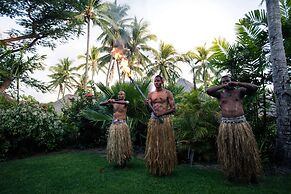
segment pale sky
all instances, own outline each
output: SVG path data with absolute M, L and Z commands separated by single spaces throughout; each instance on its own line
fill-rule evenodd
M 158 39 L 156 43 L 156 48 L 160 41 L 173 45 L 179 53 L 184 53 L 190 50 L 194 50 L 197 46 L 201 46 L 205 44 L 210 45 L 214 38 L 222 37 L 231 43 L 235 41 L 235 23 L 248 12 L 257 9 L 265 9 L 264 5 L 260 6 L 261 0 L 118 0 L 118 4 L 126 4 L 130 6 L 129 14 L 130 18 L 135 16 L 139 19 L 142 18 L 149 23 L 149 28 L 151 33 L 157 35 Z M 75 66 L 82 62 L 77 60 L 77 55 L 86 53 L 86 37 L 82 37 L 66 44 L 58 46 L 54 51 L 46 48 L 40 50 L 40 54 L 46 54 L 47 58 L 46 62 L 47 66 L 46 69 L 56 64 L 61 59 L 68 57 L 75 61 Z M 45 94 L 39 93 L 31 89 L 25 89 L 25 94 L 33 96 L 41 102 L 57 101 L 57 92 Z M 96 38 L 100 32 L 98 27 L 91 29 L 91 36 L 90 47 L 97 44 Z M 51 73 L 47 71 L 45 72 L 37 72 L 33 76 L 44 81 L 49 81 L 47 74 Z M 192 76 L 188 72 L 191 70 L 186 66 L 181 68 L 183 69 L 182 77 L 190 81 Z M 0 29 L 0 36 L 6 30 L 4 25 Z M 1 25 L 5 21 L 0 18 Z M 6 25 L 8 30 L 10 25 Z M 102 76 L 97 76 L 103 79 Z

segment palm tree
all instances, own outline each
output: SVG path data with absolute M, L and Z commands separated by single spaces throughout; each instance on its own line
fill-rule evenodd
M 77 76 L 77 82 L 74 84 L 73 85 L 74 88 L 77 88 L 75 92 L 76 93 L 80 92 L 79 91 L 84 89 L 85 79 L 84 78 L 84 74 L 80 74 L 78 75 Z
M 192 78 L 193 82 L 193 87 L 195 91 L 197 89 L 196 78 L 196 72 L 197 66 L 195 65 L 199 62 L 195 59 L 194 55 L 195 56 L 193 52 L 192 51 L 188 51 L 187 53 L 181 55 L 178 60 L 186 63 L 190 66 L 191 70 L 189 71 L 191 72 L 193 76 Z
M 73 61 L 68 58 L 64 58 L 59 61 L 59 63 L 54 66 L 51 67 L 50 70 L 53 73 L 49 75 L 48 75 L 52 80 L 50 83 L 49 87 L 54 88 L 52 89 L 59 87 L 58 98 L 59 99 L 61 92 L 63 98 L 65 94 L 65 90 L 68 89 L 70 92 L 73 87 L 74 83 L 77 83 L 76 79 L 74 78 L 79 75 L 74 71 L 77 71 L 77 68 L 72 66 Z
M 148 71 L 148 75 L 152 76 L 153 75 L 157 73 L 163 76 L 165 80 L 174 83 L 175 81 L 179 77 L 179 72 L 181 72 L 181 70 L 177 65 L 177 53 L 173 45 L 164 43 L 165 42 L 161 42 L 159 47 L 159 51 L 155 52 L 154 54 L 155 62 L 148 65 L 147 67 Z
M 233 79 L 248 82 L 252 81 L 258 84 L 262 80 L 266 80 L 270 73 L 265 73 L 268 71 L 270 72 L 270 64 L 268 60 L 269 49 L 266 14 L 265 10 L 255 10 L 249 12 L 241 19 L 235 24 L 237 42 L 231 46 L 225 39 L 219 38 L 214 40 L 213 45 L 211 49 L 214 54 L 211 63 L 222 70 L 227 70 L 230 72 Z
M 106 30 L 105 30 L 101 33 L 97 39 L 97 40 L 101 40 L 102 45 L 106 46 L 110 46 L 112 47 L 115 41 L 120 41 L 124 44 L 128 42 L 129 38 L 128 32 L 125 30 L 130 26 L 129 22 L 133 19 L 127 17 L 128 13 L 129 7 L 128 5 L 121 5 L 117 4 L 117 0 L 115 0 L 114 3 L 106 3 L 105 6 L 104 15 L 105 13 L 108 18 L 107 23 L 103 24 L 106 25 Z
M 135 17 L 131 25 L 130 32 L 130 39 L 128 43 L 127 47 L 129 50 L 129 68 L 136 73 L 137 73 L 142 76 L 145 65 L 151 61 L 145 53 L 148 52 L 154 52 L 154 49 L 147 44 L 149 41 L 153 41 L 156 40 L 156 35 L 152 34 L 149 33 L 148 27 L 148 23 L 144 22 L 142 18 L 139 22 L 136 17 Z
M 196 76 L 202 80 L 204 87 L 204 89 L 206 89 L 208 85 L 208 83 L 211 79 L 211 75 L 216 73 L 216 69 L 214 67 L 210 62 L 213 56 L 211 50 L 206 48 L 206 45 L 202 46 L 196 47 L 196 50 L 192 53 L 192 57 L 197 60 L 197 63 Z
M 268 22 L 269 36 L 269 40 L 271 48 L 271 60 L 273 71 L 273 77 L 274 91 L 276 98 L 277 124 L 277 146 L 276 150 L 280 160 L 283 165 L 290 166 L 291 162 L 291 148 L 290 144 L 291 122 L 291 97 L 290 78 L 288 74 L 288 71 L 285 53 L 283 42 L 282 30 L 280 12 L 279 0 L 266 0 L 267 16 Z
M 124 47 L 127 43 L 129 39 L 129 34 L 128 36 L 127 28 L 130 26 L 129 23 L 132 19 L 127 17 L 127 13 L 129 9 L 129 5 L 121 5 L 117 4 L 117 0 L 115 0 L 114 3 L 106 3 L 106 9 L 105 13 L 111 21 L 106 24 L 106 28 L 97 39 L 101 41 L 102 47 L 102 52 L 107 53 L 101 57 L 101 61 L 108 64 L 108 66 L 106 78 L 106 85 L 109 85 L 109 78 L 112 77 L 115 63 L 117 65 L 118 75 L 120 80 L 119 63 L 111 56 L 111 52 L 117 42 L 120 46 L 124 48 Z
M 100 49 L 96 47 L 92 47 L 90 51 L 88 62 L 88 68 L 89 72 L 91 70 L 92 75 L 91 76 L 91 80 L 95 79 L 94 78 L 94 75 L 98 75 L 98 73 L 100 70 L 105 73 L 103 69 L 104 68 L 104 64 L 100 63 Z M 78 70 L 86 67 L 86 63 L 83 63 L 77 67 Z M 79 54 L 78 59 L 86 59 L 87 61 L 87 55 L 80 55 Z
M 86 58 L 85 68 L 84 77 L 85 80 L 83 81 L 85 82 L 84 87 L 85 92 L 86 90 L 87 84 L 88 65 L 89 59 L 90 37 L 91 23 L 92 20 L 93 24 L 96 24 L 100 26 L 100 27 L 104 28 L 106 21 L 107 23 L 106 18 L 103 13 L 104 5 L 100 3 L 100 0 L 88 0 L 87 4 L 82 6 L 86 7 L 82 10 L 80 11 L 82 12 L 77 18 L 87 24 L 87 31 Z
M 232 45 L 223 38 L 215 38 L 213 42 L 212 43 L 211 51 L 213 52 L 211 59 L 211 64 L 219 69 L 218 73 L 219 72 L 223 71 L 227 71 L 227 73 L 230 73 L 233 80 L 238 80 L 239 75 L 242 70 L 242 62 L 241 58 L 238 54 L 242 51 L 241 50 L 238 44 L 236 43 Z

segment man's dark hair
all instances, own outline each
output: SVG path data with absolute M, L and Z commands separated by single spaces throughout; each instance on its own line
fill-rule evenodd
M 164 78 L 160 75 L 156 75 L 155 78 L 160 78 L 162 81 L 163 79 Z
M 220 85 L 222 83 L 222 79 L 225 78 L 230 78 L 231 80 L 231 76 L 227 74 L 223 76 L 222 76 L 220 80 Z
M 227 74 L 227 75 L 222 76 L 221 79 L 224 78 L 229 77 L 227 78 L 231 78 L 231 76 Z

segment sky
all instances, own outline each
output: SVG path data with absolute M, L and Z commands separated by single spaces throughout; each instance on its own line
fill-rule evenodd
M 197 46 L 210 45 L 214 38 L 222 37 L 232 44 L 235 40 L 235 23 L 247 13 L 256 9 L 265 9 L 264 5 L 260 5 L 261 0 L 118 0 L 118 4 L 127 4 L 130 8 L 128 13 L 131 18 L 135 16 L 139 19 L 143 18 L 144 21 L 148 22 L 150 32 L 156 35 L 158 39 L 153 46 L 158 47 L 160 40 L 168 44 L 172 44 L 179 53 L 184 53 L 190 50 L 194 50 Z M 53 50 L 46 48 L 39 48 L 39 54 L 43 54 L 47 55 L 46 64 L 46 71 L 42 72 L 35 72 L 34 77 L 46 82 L 50 81 L 47 75 L 51 73 L 48 71 L 49 67 L 58 63 L 60 59 L 68 57 L 74 61 L 75 66 L 83 62 L 77 60 L 77 56 L 86 52 L 86 35 L 59 46 Z M 57 91 L 52 91 L 46 94 L 41 93 L 29 88 L 25 88 L 23 92 L 34 97 L 39 101 L 45 103 L 57 100 Z M 99 27 L 94 27 L 91 31 L 90 47 L 97 45 L 96 37 L 101 33 Z M 3 34 L 3 32 L 11 28 L 11 22 L 3 18 L 0 18 L 1 25 L 0 30 L 0 39 Z M 190 67 L 182 66 L 182 73 L 181 77 L 191 81 Z M 97 76 L 104 81 L 105 76 Z

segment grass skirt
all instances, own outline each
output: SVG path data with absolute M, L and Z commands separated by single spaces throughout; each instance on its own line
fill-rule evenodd
M 260 158 L 256 141 L 253 133 L 251 127 L 247 121 L 236 123 L 227 123 L 223 122 L 220 124 L 218 138 L 217 137 L 218 153 L 218 162 L 222 165 L 225 176 L 230 180 L 244 182 L 250 182 L 258 176 L 261 172 L 261 165 Z
M 112 123 L 109 129 L 109 133 L 107 143 L 107 158 L 109 162 L 119 166 L 124 166 L 129 159 L 130 161 L 132 154 L 132 146 L 129 128 L 125 122 L 121 123 Z
M 175 138 L 173 129 L 171 121 L 169 117 L 165 117 L 163 123 L 160 123 L 159 120 L 151 118 L 148 124 L 147 134 L 146 149 L 145 155 L 146 165 L 152 175 L 162 176 L 165 175 L 169 175 L 172 173 L 177 162 L 176 153 L 176 149 Z

